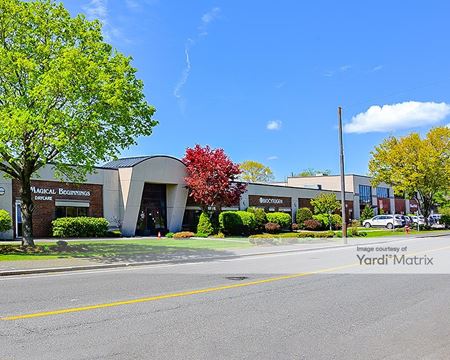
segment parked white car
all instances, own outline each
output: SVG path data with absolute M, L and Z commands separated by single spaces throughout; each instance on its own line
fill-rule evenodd
M 389 229 L 391 229 L 394 227 L 401 227 L 405 225 L 405 221 L 401 218 L 401 215 L 395 215 L 395 217 L 392 215 L 378 215 L 374 217 L 363 221 L 363 226 L 367 228 L 374 227 L 385 227 Z
M 417 225 L 417 224 L 421 225 L 425 225 L 425 217 L 423 216 L 409 216 L 411 217 L 414 224 Z

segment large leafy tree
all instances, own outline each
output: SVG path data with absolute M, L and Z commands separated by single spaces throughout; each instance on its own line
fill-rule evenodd
M 195 202 L 201 206 L 203 211 L 207 212 L 210 207 L 214 208 L 218 213 L 223 207 L 232 206 L 239 202 L 240 196 L 246 191 L 246 185 L 235 181 L 241 173 L 238 165 L 232 162 L 222 149 L 212 149 L 208 146 L 203 147 L 197 145 L 193 148 L 187 148 L 183 161 L 186 165 L 187 175 L 185 179 L 188 188 L 190 192 L 189 196 L 193 198 Z
M 242 173 L 240 177 L 243 181 L 252 182 L 262 182 L 264 183 L 272 181 L 274 177 L 272 170 L 268 167 L 258 162 L 249 160 L 240 164 L 240 169 Z
M 322 193 L 315 198 L 310 201 L 311 204 L 314 208 L 314 212 L 317 214 L 325 214 L 328 218 L 328 223 L 330 226 L 330 231 L 332 226 L 332 214 L 337 211 L 341 209 L 341 202 L 337 200 L 335 193 Z
M 372 157 L 369 162 L 369 169 L 374 185 L 384 182 L 392 185 L 395 191 L 417 200 L 420 212 L 427 219 L 438 195 L 450 191 L 450 129 L 446 127 L 437 127 L 430 130 L 423 139 L 417 132 L 400 138 L 392 137 L 387 138 L 371 152 Z
M 116 157 L 120 150 L 134 144 L 136 136 L 149 135 L 157 122 L 151 119 L 155 109 L 146 102 L 143 92 L 143 83 L 136 78 L 136 70 L 131 65 L 131 58 L 123 55 L 104 42 L 99 21 L 89 21 L 82 15 L 72 17 L 62 4 L 58 4 L 51 0 L 34 1 L 2 0 L 0 4 L 0 171 L 19 181 L 21 189 L 24 245 L 33 245 L 32 224 L 33 201 L 30 188 L 32 176 L 42 167 L 50 163 L 54 166 L 57 175 L 64 179 L 79 181 L 92 171 L 95 164 Z M 77 164 L 76 168 L 67 164 Z

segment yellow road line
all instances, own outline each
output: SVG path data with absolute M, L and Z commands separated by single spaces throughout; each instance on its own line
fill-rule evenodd
M 141 303 L 187 296 L 215 292 L 230 289 L 240 288 L 291 279 L 303 277 L 311 275 L 336 271 L 353 267 L 360 265 L 357 261 L 356 263 L 313 271 L 275 277 L 229 285 L 225 285 L 189 291 L 172 293 L 129 300 L 119 301 L 79 307 L 69 308 L 51 311 L 3 317 L 0 320 L 4 321 L 8 321 L 26 319 L 56 315 L 79 312 L 112 307 Z M 415 255 L 421 253 L 438 251 L 450 248 L 449 246 L 439 248 L 412 253 L 407 255 Z

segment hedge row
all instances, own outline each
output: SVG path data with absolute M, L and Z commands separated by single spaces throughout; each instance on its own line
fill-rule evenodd
M 70 237 L 99 237 L 107 235 L 109 223 L 105 218 L 85 217 L 67 217 L 63 218 L 59 218 L 52 221 L 52 235 L 55 237 L 67 238 Z
M 247 235 L 255 231 L 256 225 L 256 221 L 255 214 L 245 211 L 225 211 L 220 213 L 219 218 L 219 222 L 220 230 L 226 234 L 233 235 Z
M 331 238 L 335 235 L 333 231 L 317 231 L 311 232 L 303 231 L 301 232 L 290 233 L 272 234 L 261 234 L 251 235 L 250 238 Z

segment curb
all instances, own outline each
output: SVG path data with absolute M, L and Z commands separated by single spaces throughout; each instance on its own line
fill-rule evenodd
M 63 267 L 47 268 L 12 270 L 0 271 L 0 277 L 19 275 L 24 275 L 50 273 L 80 271 L 104 269 L 120 268 L 167 264 L 179 264 L 196 263 L 211 260 L 219 260 L 234 259 L 246 257 L 270 255 L 286 253 L 302 252 L 319 251 L 317 250 L 344 248 L 354 247 L 362 245 L 370 245 L 390 243 L 400 241 L 420 239 L 427 237 L 439 237 L 447 235 L 445 234 L 439 234 L 437 235 L 421 237 L 417 236 L 405 239 L 400 239 L 380 241 L 369 242 L 358 244 L 340 244 L 329 246 L 316 247 L 307 249 L 295 249 L 261 252 L 236 255 L 217 256 L 205 257 L 196 259 L 176 260 L 149 261 L 145 262 L 129 263 L 104 264 L 98 265 L 87 265 Z

